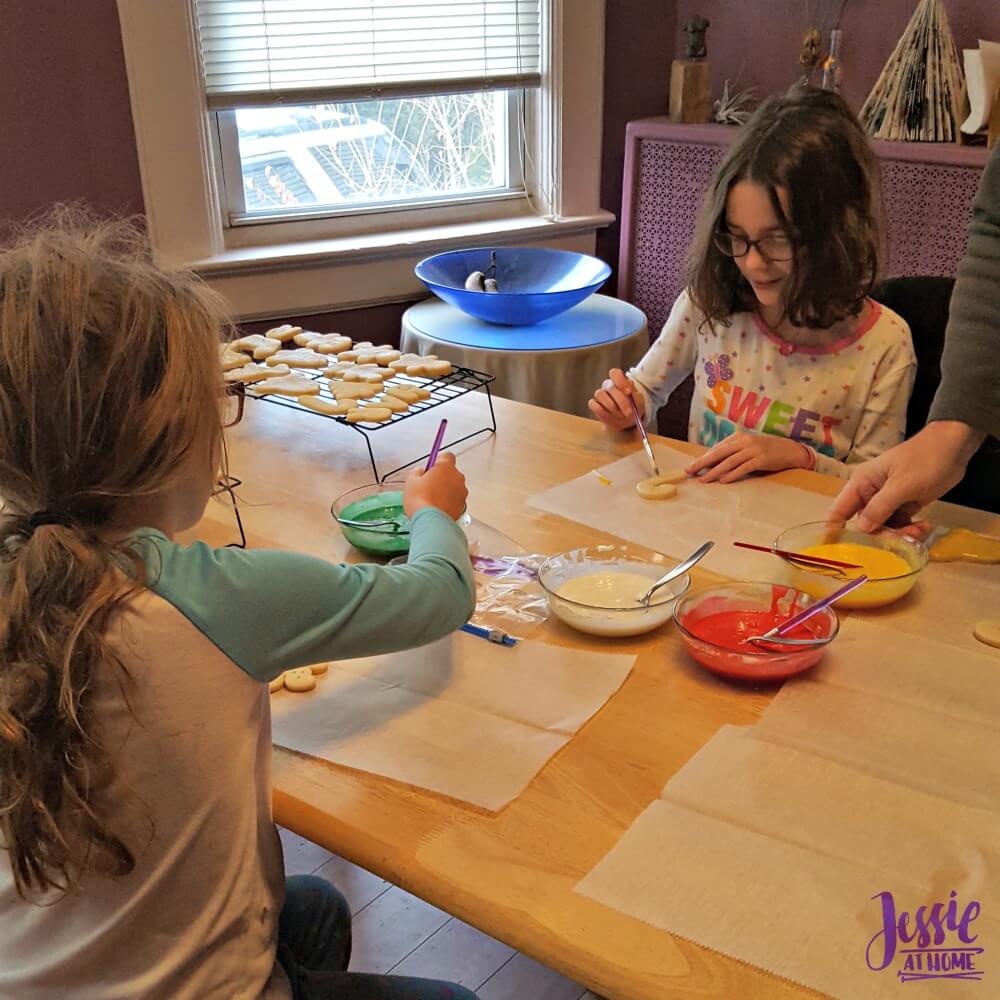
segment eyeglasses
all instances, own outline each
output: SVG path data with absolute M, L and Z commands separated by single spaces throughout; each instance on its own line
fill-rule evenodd
M 743 236 L 723 230 L 717 230 L 713 238 L 714 246 L 727 257 L 738 258 L 747 255 L 751 248 L 756 248 L 762 257 L 772 262 L 784 262 L 794 259 L 795 244 L 785 235 L 770 235 L 758 240 L 750 240 Z
M 222 425 L 225 430 L 236 425 L 242 420 L 244 410 L 245 394 L 245 387 L 243 383 L 232 383 L 226 387 L 222 413 Z
M 242 485 L 242 481 L 234 477 L 226 475 L 220 478 L 212 495 L 220 498 L 232 508 L 239 533 L 240 542 L 227 543 L 226 547 L 234 547 L 245 549 L 247 545 L 247 541 L 240 513 L 235 490 Z

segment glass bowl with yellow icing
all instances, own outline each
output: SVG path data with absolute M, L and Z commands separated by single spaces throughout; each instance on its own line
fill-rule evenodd
M 887 530 L 871 535 L 845 527 L 815 521 L 792 528 L 779 535 L 773 543 L 776 549 L 861 565 L 861 569 L 828 570 L 810 567 L 786 560 L 786 582 L 800 590 L 818 598 L 827 596 L 848 580 L 865 573 L 870 581 L 839 600 L 836 607 L 843 609 L 869 609 L 888 605 L 902 598 L 914 588 L 929 559 L 928 549 L 917 540 Z
M 623 637 L 639 635 L 660 627 L 670 620 L 674 601 L 685 593 L 690 584 L 690 575 L 684 574 L 665 585 L 653 595 L 648 607 L 641 606 L 638 599 L 678 561 L 639 546 L 620 544 L 578 548 L 549 557 L 540 568 L 538 578 L 553 614 L 565 623 L 578 631 L 602 637 Z

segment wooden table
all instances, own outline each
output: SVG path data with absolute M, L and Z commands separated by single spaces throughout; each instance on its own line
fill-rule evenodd
M 699 669 L 686 656 L 672 627 L 632 640 L 591 640 L 555 622 L 546 625 L 546 642 L 637 654 L 635 668 L 622 688 L 512 804 L 496 815 L 376 776 L 274 750 L 275 820 L 608 997 L 651 998 L 711 997 L 772 1000 L 819 995 L 658 930 L 573 892 L 576 883 L 602 859 L 675 772 L 724 724 L 753 724 L 774 694 L 732 687 Z M 329 504 L 338 493 L 371 480 L 365 448 L 356 433 L 319 415 L 248 400 L 244 422 L 230 434 L 230 472 L 243 480 L 240 507 L 251 545 L 298 549 L 336 560 L 357 560 L 330 519 Z M 633 438 L 606 433 L 597 422 L 496 399 L 497 435 L 459 446 L 458 461 L 470 484 L 469 508 L 473 516 L 515 538 L 530 552 L 552 552 L 613 538 L 590 529 L 525 507 L 527 497 L 640 447 Z M 428 450 L 440 414 L 447 412 L 450 434 L 481 424 L 486 398 L 476 393 L 376 433 L 379 452 L 396 466 Z M 216 545 L 236 538 L 231 512 L 213 503 L 195 534 Z M 833 495 L 839 484 L 811 473 L 788 472 L 780 480 Z M 695 585 L 716 578 L 695 570 Z

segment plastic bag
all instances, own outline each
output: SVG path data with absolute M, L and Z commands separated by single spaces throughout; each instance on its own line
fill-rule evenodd
M 540 554 L 527 553 L 516 541 L 480 522 L 475 522 L 465 531 L 470 540 L 470 555 L 473 565 L 477 591 L 476 608 L 471 619 L 475 624 L 502 630 L 517 638 L 525 638 L 538 631 L 548 616 L 548 604 L 537 578 L 538 570 L 547 557 Z

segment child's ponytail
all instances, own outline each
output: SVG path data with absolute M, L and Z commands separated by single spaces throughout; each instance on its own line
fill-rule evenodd
M 82 872 L 88 869 L 112 875 L 127 874 L 134 866 L 133 854 L 108 825 L 94 806 L 111 773 L 111 759 L 95 728 L 89 705 L 99 670 L 106 667 L 116 671 L 126 700 L 128 677 L 106 637 L 109 623 L 137 584 L 122 573 L 123 551 L 78 528 L 62 515 L 45 513 L 27 517 L 8 517 L 0 528 L 0 582 L 4 595 L 0 637 L 0 841 L 8 849 L 15 885 L 22 898 L 49 889 L 71 891 Z

